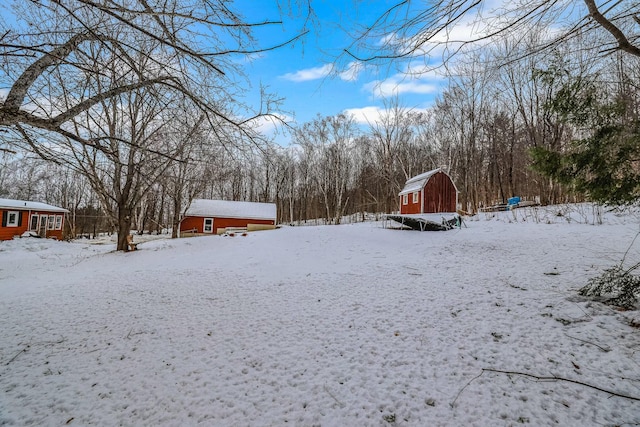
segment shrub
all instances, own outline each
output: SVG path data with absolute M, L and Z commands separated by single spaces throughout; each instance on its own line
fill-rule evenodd
M 591 297 L 606 304 L 620 307 L 629 310 L 637 308 L 640 297 L 640 277 L 631 274 L 630 270 L 624 270 L 620 265 L 607 269 L 600 275 L 589 280 L 587 284 L 579 290 L 579 294 L 584 296 Z

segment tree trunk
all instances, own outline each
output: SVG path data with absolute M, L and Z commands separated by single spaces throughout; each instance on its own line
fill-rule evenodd
M 123 206 L 118 206 L 118 224 L 117 247 L 117 251 L 128 251 L 127 237 L 130 233 L 131 227 L 131 209 Z
M 178 231 L 180 223 L 181 206 L 182 202 L 181 194 L 177 193 L 173 199 L 173 205 L 172 228 L 172 238 L 178 238 Z

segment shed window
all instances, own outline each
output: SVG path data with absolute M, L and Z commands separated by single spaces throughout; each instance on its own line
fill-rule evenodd
M 47 229 L 49 230 L 53 230 L 54 228 L 55 216 L 53 215 L 49 215 L 48 218 Z
M 57 215 L 55 218 L 55 230 L 61 230 L 62 226 L 62 215 Z
M 206 233 L 212 233 L 213 231 L 213 218 L 205 218 L 204 221 L 203 232 Z
M 7 213 L 6 222 L 6 226 L 9 227 L 18 227 L 19 225 L 19 218 L 20 216 L 18 211 L 8 211 Z
M 418 196 L 419 192 L 414 192 L 413 194 L 412 203 L 418 203 Z
M 408 203 L 408 194 L 404 194 L 403 196 L 402 203 L 403 205 L 407 205 Z

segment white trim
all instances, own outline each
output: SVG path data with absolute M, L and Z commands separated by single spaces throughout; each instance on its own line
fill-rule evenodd
M 406 206 L 408 203 L 408 194 L 404 194 L 403 196 L 402 194 L 402 204 Z
M 203 223 L 203 233 L 213 233 L 214 227 L 213 228 L 214 218 L 204 218 Z M 207 224 L 208 220 L 210 223 L 210 225 L 208 227 Z M 209 227 L 209 230 L 206 229 Z
M 54 230 L 55 224 L 55 215 L 49 215 L 47 219 L 47 230 Z
M 7 220 L 6 227 L 18 227 L 20 211 L 7 211 Z M 13 216 L 13 222 L 11 219 L 12 214 Z
M 416 191 L 412 193 L 412 202 L 413 204 L 418 203 L 418 195 L 419 191 Z
M 63 217 L 62 215 L 56 215 L 55 220 L 55 230 L 60 230 L 62 229 Z

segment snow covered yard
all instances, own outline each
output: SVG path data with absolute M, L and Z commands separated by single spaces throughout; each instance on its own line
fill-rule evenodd
M 640 397 L 640 331 L 628 324 L 637 312 L 622 312 L 579 298 L 575 291 L 604 268 L 619 261 L 638 230 L 638 218 L 607 215 L 602 226 L 575 223 L 509 222 L 509 213 L 467 222 L 468 228 L 445 232 L 419 232 L 385 229 L 378 223 L 286 228 L 234 237 L 209 237 L 144 242 L 132 253 L 113 253 L 114 246 L 26 239 L 0 243 L 0 425 L 79 425 L 352 426 L 562 425 L 567 426 L 640 424 L 640 402 L 567 381 L 541 381 L 521 375 L 482 370 L 491 369 L 573 380 L 624 395 Z M 640 259 L 640 251 L 633 249 L 627 257 Z

